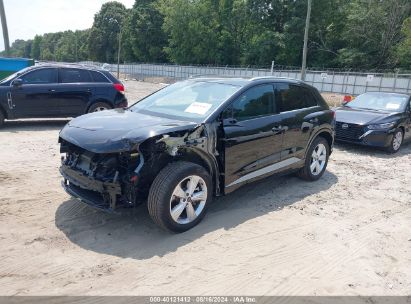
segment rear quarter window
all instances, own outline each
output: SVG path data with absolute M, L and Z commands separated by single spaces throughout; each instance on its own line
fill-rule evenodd
M 306 88 L 303 88 L 304 92 L 305 90 L 306 98 L 306 107 L 310 107 L 317 106 L 319 104 L 317 99 L 313 92 L 310 90 Z
M 92 77 L 93 82 L 102 83 L 110 83 L 110 82 L 107 78 L 107 77 L 102 74 L 102 73 L 94 71 L 90 71 L 90 73 Z
M 319 105 L 317 100 L 310 90 L 304 87 L 297 85 L 284 83 L 276 84 L 276 99 L 278 100 L 280 112 L 284 112 L 312 107 Z

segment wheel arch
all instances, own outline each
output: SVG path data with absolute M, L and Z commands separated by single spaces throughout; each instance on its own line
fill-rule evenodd
M 4 116 L 5 119 L 8 119 L 9 117 L 8 112 L 4 109 L 3 105 L 0 104 L 0 111 Z
M 199 149 L 184 149 L 178 157 L 176 157 L 175 161 L 185 161 L 194 163 L 203 167 L 210 175 L 212 179 L 213 183 L 213 191 L 215 195 L 220 195 L 220 191 L 221 187 L 220 188 L 219 171 L 218 166 L 215 160 L 211 157 Z
M 220 191 L 221 187 L 219 177 L 219 169 L 215 166 L 212 158 L 208 156 L 200 150 L 189 148 L 185 149 L 181 149 L 177 155 L 173 156 L 163 151 L 159 152 L 151 153 L 147 151 L 143 152 L 143 156 L 146 161 L 141 169 L 141 173 L 143 178 L 142 181 L 144 185 L 151 185 L 154 180 L 161 170 L 165 168 L 170 163 L 182 161 L 191 163 L 196 164 L 202 167 L 209 173 L 213 183 L 213 194 L 220 195 Z
M 88 103 L 86 107 L 85 112 L 87 114 L 91 106 L 99 102 L 102 102 L 108 104 L 112 109 L 114 108 L 113 103 L 106 99 L 102 98 L 96 98 L 98 99 L 93 100 Z
M 329 145 L 330 149 L 330 154 L 331 154 L 334 141 L 333 131 L 331 129 L 327 128 L 323 128 L 319 130 L 311 137 L 311 138 L 307 146 L 305 154 L 305 158 L 307 157 L 307 153 L 312 143 L 316 138 L 321 137 L 325 139 Z
M 398 128 L 402 130 L 403 134 L 403 138 L 405 135 L 405 126 L 404 125 L 400 125 Z
M 328 143 L 330 148 L 331 149 L 333 145 L 334 139 L 331 133 L 327 131 L 323 131 L 319 133 L 318 133 L 316 137 L 322 137 L 327 140 Z

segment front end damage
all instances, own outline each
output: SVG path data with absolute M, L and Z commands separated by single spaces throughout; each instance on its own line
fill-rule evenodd
M 120 206 L 130 206 L 136 204 L 135 193 L 132 189 L 135 181 L 134 174 L 136 169 L 142 161 L 138 152 L 128 152 L 104 154 L 90 152 L 63 140 L 60 140 L 61 146 L 61 152 L 66 154 L 62 158 L 60 171 L 64 179 L 62 184 L 67 193 L 88 204 L 98 208 L 113 211 Z
M 217 142 L 217 126 L 212 124 L 204 124 L 188 131 L 178 131 L 151 137 L 141 142 L 130 145 L 130 151 L 123 151 L 115 153 L 95 153 L 80 147 L 62 138 L 59 141 L 61 145 L 60 151 L 63 155 L 60 170 L 64 180 L 62 184 L 67 193 L 79 200 L 87 204 L 105 211 L 113 212 L 123 207 L 134 207 L 145 201 L 152 183 L 159 172 L 171 162 L 179 160 L 186 160 L 201 164 L 209 171 L 215 180 L 215 194 L 220 195 L 220 166 Z

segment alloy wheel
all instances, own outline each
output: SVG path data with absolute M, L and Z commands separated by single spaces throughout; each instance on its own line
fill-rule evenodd
M 326 164 L 327 158 L 327 150 L 324 144 L 320 143 L 315 148 L 312 153 L 311 157 L 310 170 L 312 174 L 316 176 L 320 174 L 323 171 Z
M 103 110 L 108 110 L 108 108 L 101 106 L 99 107 L 97 107 L 94 111 L 94 112 L 105 111 Z
M 403 136 L 401 131 L 399 131 L 394 135 L 393 142 L 393 149 L 396 151 L 400 148 L 403 140 Z
M 180 181 L 173 191 L 172 196 L 170 202 L 170 214 L 173 220 L 179 224 L 188 224 L 194 221 L 202 212 L 205 206 L 207 199 L 207 187 L 204 179 L 197 175 L 193 175 L 187 177 Z

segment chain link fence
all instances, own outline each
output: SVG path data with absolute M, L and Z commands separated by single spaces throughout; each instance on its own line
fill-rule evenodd
M 119 67 L 120 74 L 125 78 L 146 81 L 172 82 L 198 76 L 240 77 L 248 78 L 272 76 L 300 79 L 301 74 L 299 69 L 278 67 L 266 68 L 236 67 L 224 66 L 226 67 L 185 65 L 157 64 L 145 64 L 138 63 L 134 64 L 121 64 Z M 331 70 L 321 70 L 307 69 L 305 82 L 314 86 L 322 93 L 329 93 L 357 95 L 370 91 L 381 91 L 403 93 L 411 93 L 411 74 L 401 73 L 391 73 L 360 72 Z M 114 75 L 117 71 L 117 65 L 113 64 L 105 65 Z M 101 63 L 89 62 L 82 62 L 86 64 L 98 66 L 103 66 Z

